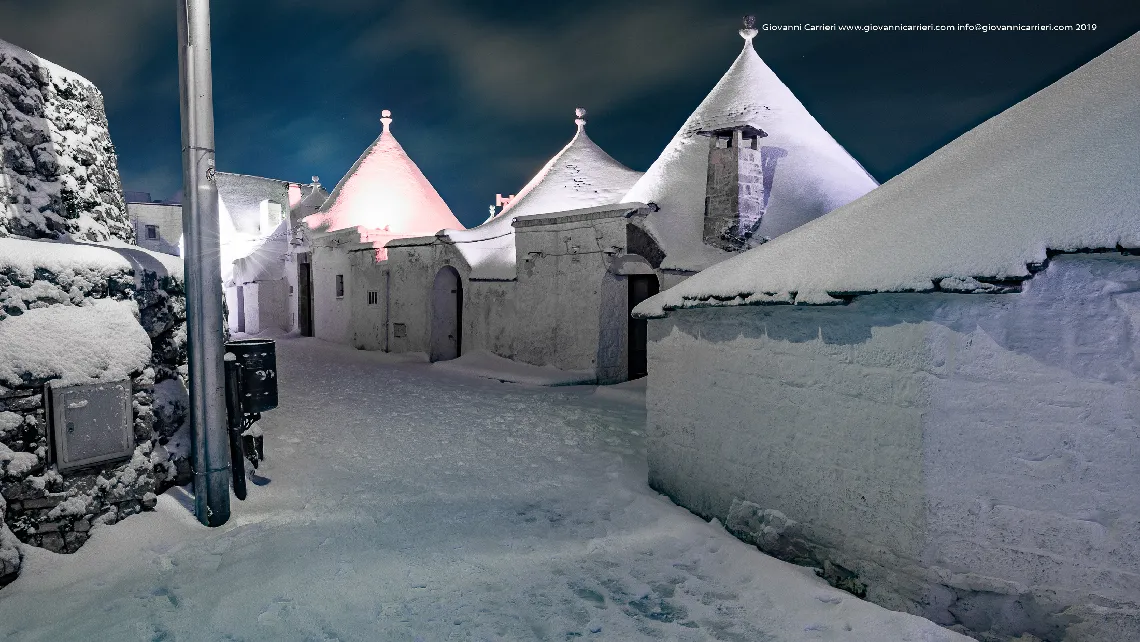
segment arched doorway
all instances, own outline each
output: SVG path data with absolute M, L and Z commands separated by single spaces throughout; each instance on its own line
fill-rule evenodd
M 647 320 L 632 318 L 632 311 L 638 304 L 659 292 L 659 284 L 656 275 L 629 275 L 628 280 L 628 307 L 627 312 L 628 324 L 628 376 L 630 380 L 646 376 L 648 372 L 647 365 L 647 333 L 648 327 Z
M 461 355 L 462 347 L 462 282 L 459 274 L 452 266 L 445 266 L 437 273 L 433 285 L 431 297 L 431 320 L 430 361 L 437 361 L 454 359 Z

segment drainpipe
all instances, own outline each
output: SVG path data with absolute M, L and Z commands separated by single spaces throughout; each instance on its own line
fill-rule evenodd
M 185 283 L 186 293 L 190 412 L 196 517 L 206 526 L 220 526 L 228 520 L 230 513 L 230 467 L 226 426 L 223 362 L 222 292 L 217 188 L 215 180 L 214 135 L 211 66 L 209 0 L 178 0 L 178 22 L 184 195 Z

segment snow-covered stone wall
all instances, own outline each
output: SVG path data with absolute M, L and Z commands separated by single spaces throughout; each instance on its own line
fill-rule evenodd
M 629 256 L 630 230 L 645 211 L 627 204 L 595 207 L 552 214 L 523 216 L 514 220 L 518 273 L 513 280 L 471 279 L 473 271 L 457 241 L 432 237 L 402 239 L 388 245 L 387 280 L 371 279 L 367 288 L 379 288 L 381 302 L 387 292 L 389 325 L 388 350 L 395 352 L 429 352 L 432 322 L 431 293 L 436 275 L 443 269 L 456 269 L 462 281 L 462 353 L 483 351 L 532 365 L 549 366 L 580 375 L 583 381 L 618 382 L 628 378 L 628 280 L 623 266 L 636 261 L 642 272 L 661 278 L 646 260 Z M 358 330 L 357 347 L 385 346 L 381 338 L 362 339 Z M 365 332 L 382 331 L 383 325 L 376 324 Z
M 1092 641 L 1140 639 L 1140 430 L 1140 292 L 1140 258 L 1109 254 L 1058 255 L 1017 294 L 884 294 L 859 297 L 847 306 L 758 306 L 680 310 L 650 322 L 650 375 L 647 393 L 649 483 L 701 516 L 719 518 L 739 536 L 782 558 L 823 567 L 829 580 L 887 607 L 916 613 L 948 626 L 963 627 L 984 640 L 1005 640 L 1027 632 L 1043 640 Z
M 181 475 L 188 475 L 186 437 L 181 431 L 188 407 L 182 379 L 186 360 L 185 307 L 180 261 L 128 246 L 59 243 L 0 238 L 0 494 L 4 517 L 0 532 L 0 586 L 10 581 L 18 570 L 18 550 L 11 547 L 15 539 L 57 552 L 74 552 L 87 540 L 90 530 L 154 506 L 155 495 Z M 129 461 L 99 465 L 61 475 L 49 462 L 48 419 L 45 411 L 44 384 L 54 380 L 72 383 L 131 379 L 132 383 L 135 451 Z
M 534 365 L 553 365 L 563 370 L 595 372 L 604 384 L 625 380 L 625 340 L 629 313 L 625 278 L 609 273 L 610 261 L 626 249 L 628 207 L 610 206 L 557 214 L 521 217 L 515 221 L 519 277 L 514 295 L 521 301 L 516 310 L 515 359 Z
M 16 235 L 54 238 L 63 234 L 94 241 L 116 239 L 133 243 L 135 236 L 124 204 L 114 148 L 110 138 L 101 92 L 88 80 L 10 44 L 0 40 L 0 236 Z

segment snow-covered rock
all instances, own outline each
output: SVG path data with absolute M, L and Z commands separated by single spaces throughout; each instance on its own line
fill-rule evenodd
M 89 80 L 9 43 L 0 40 L 0 236 L 17 235 L 54 238 L 65 233 L 97 242 L 114 238 L 133 242 L 135 235 L 124 204 L 114 149 L 110 139 L 101 93 Z
M 147 494 L 174 480 L 187 455 L 178 434 L 185 417 L 184 401 L 179 408 L 179 390 L 185 391 L 178 372 L 186 357 L 184 284 L 180 260 L 113 240 L 100 244 L 8 238 L 0 238 L 0 494 L 6 504 L 0 536 L 0 586 L 9 582 L 19 559 L 7 544 L 11 537 L 58 552 L 74 552 L 86 541 L 93 526 L 111 523 L 148 507 Z M 135 452 L 130 462 L 112 462 L 60 476 L 50 464 L 44 382 L 78 383 L 131 379 Z
M 1140 37 L 1138 33 L 1046 88 L 973 129 L 861 199 L 751 251 L 715 266 L 639 305 L 634 314 L 659 317 L 667 309 L 777 302 L 835 303 L 834 294 L 910 291 L 995 291 L 987 281 L 1016 282 L 1030 277 L 1055 252 L 1140 247 L 1140 100 Z

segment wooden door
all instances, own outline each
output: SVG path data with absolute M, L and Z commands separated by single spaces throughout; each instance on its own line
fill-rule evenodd
M 307 255 L 303 255 L 298 264 L 298 313 L 299 329 L 302 336 L 314 336 L 313 313 L 312 268 Z

